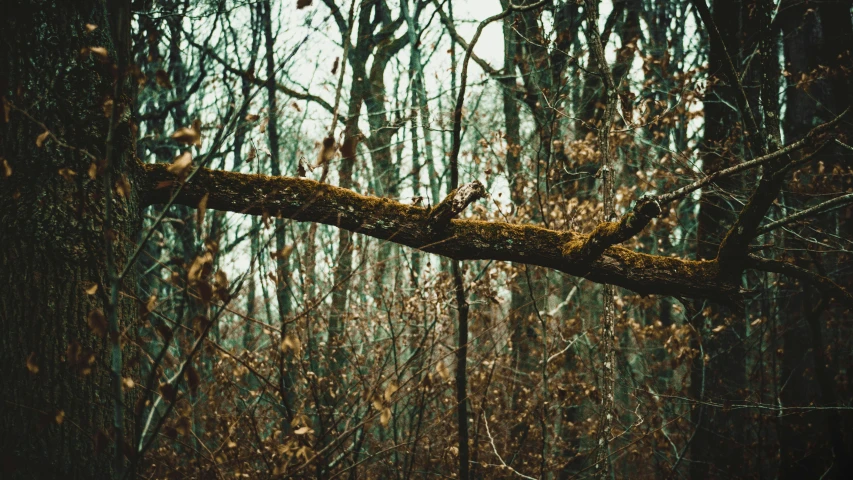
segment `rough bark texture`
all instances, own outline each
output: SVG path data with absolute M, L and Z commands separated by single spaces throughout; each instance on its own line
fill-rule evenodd
M 107 341 L 93 335 L 87 326 L 87 315 L 94 309 L 104 309 L 109 290 L 103 253 L 105 238 L 103 211 L 104 191 L 102 177 L 90 178 L 87 173 L 93 160 L 79 149 L 83 149 L 98 159 L 104 158 L 108 125 L 103 102 L 112 95 L 113 32 L 104 5 L 98 2 L 11 2 L 0 20 L 0 95 L 13 106 L 6 123 L 0 118 L 0 155 L 11 165 L 12 175 L 0 179 L 0 324 L 4 336 L 0 348 L 0 377 L 3 381 L 0 415 L 0 449 L 12 478 L 105 478 L 111 476 L 111 442 L 99 443 L 104 452 L 98 456 L 92 445 L 98 432 L 109 433 L 113 412 Z M 117 263 L 121 267 L 137 239 L 140 212 L 134 183 L 130 181 L 129 199 L 113 193 L 113 225 Z M 120 154 L 112 172 L 116 181 L 135 167 L 133 132 L 123 116 L 114 135 Z M 128 300 L 121 300 L 117 312 L 123 328 L 134 327 L 126 322 L 134 317 L 136 306 Z M 81 57 L 80 49 L 98 45 L 109 49 L 111 61 L 102 62 L 94 55 Z M 46 126 L 55 137 L 48 137 L 39 149 L 35 142 Z M 127 277 L 121 290 L 134 294 L 133 275 Z M 100 284 L 96 295 L 86 295 L 87 281 Z M 119 100 L 119 113 L 129 106 L 127 97 Z M 101 25 L 97 30 L 87 34 L 85 24 Z M 91 354 L 94 361 L 90 375 L 85 375 Z M 59 411 L 65 414 L 60 425 L 56 418 Z
M 737 62 L 743 36 L 739 27 L 742 15 L 740 2 L 731 0 L 714 0 L 713 5 L 713 21 L 723 42 L 716 41 L 714 32 L 710 32 L 709 71 L 709 87 L 705 97 L 705 127 L 703 143 L 703 171 L 707 175 L 734 165 L 733 155 L 742 151 L 740 145 L 732 143 L 731 126 L 739 124 L 743 130 L 750 123 L 729 106 L 738 104 L 736 87 L 727 72 L 727 53 L 733 55 L 732 61 Z M 703 315 L 704 305 L 698 303 L 696 311 L 702 313 L 692 319 L 706 356 L 697 353 L 691 373 L 691 397 L 698 400 L 724 398 L 742 387 L 745 377 L 742 320 L 717 335 L 710 335 L 710 329 L 722 323 L 732 313 L 729 309 L 712 307 L 707 318 Z M 698 403 L 692 406 L 692 420 L 696 433 L 690 446 L 691 456 L 690 470 L 691 478 L 698 479 L 716 475 L 736 475 L 743 460 L 742 425 L 734 419 L 737 414 L 704 407 Z M 732 225 L 735 220 L 733 212 L 737 208 L 726 195 L 721 195 L 718 189 L 710 187 L 702 191 L 697 230 L 697 252 L 700 259 L 715 259 L 727 225 Z M 718 183 L 720 190 L 727 192 L 739 192 L 739 180 L 730 178 Z M 693 347 L 699 352 L 699 338 L 695 338 Z M 714 25 L 707 25 L 706 30 L 713 31 Z

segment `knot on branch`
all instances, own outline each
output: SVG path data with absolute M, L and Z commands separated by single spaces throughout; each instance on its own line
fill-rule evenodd
M 608 247 L 625 241 L 640 233 L 650 221 L 660 215 L 662 208 L 656 197 L 650 196 L 644 196 L 637 201 L 631 212 L 624 214 L 618 222 L 604 222 L 598 225 L 586 238 L 575 240 L 564 245 L 563 250 L 563 255 L 577 257 L 581 262 L 591 263 L 601 256 Z
M 641 229 L 653 219 L 659 216 L 662 212 L 662 206 L 657 197 L 645 195 L 638 200 L 633 209 L 633 211 L 638 219 L 642 219 L 646 222 L 640 227 Z
M 486 197 L 486 191 L 481 182 L 475 181 L 461 186 L 450 192 L 444 200 L 443 200 L 430 211 L 428 218 L 428 225 L 434 231 L 438 231 L 448 226 L 451 220 L 456 217 L 469 205 L 475 201 Z

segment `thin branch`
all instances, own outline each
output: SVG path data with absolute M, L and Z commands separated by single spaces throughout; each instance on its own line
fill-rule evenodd
M 774 260 L 766 259 L 754 254 L 749 254 L 747 260 L 747 268 L 770 272 L 778 273 L 810 283 L 818 287 L 830 298 L 834 298 L 844 303 L 849 306 L 853 307 L 853 294 L 830 279 L 826 277 L 790 263 Z
M 354 11 L 356 0 L 351 0 L 349 15 L 348 27 L 345 34 L 343 54 L 341 58 L 340 72 L 335 94 L 335 101 L 332 113 L 333 117 L 328 136 L 334 139 L 335 129 L 337 124 L 341 94 L 346 69 L 348 53 L 351 45 L 351 35 L 354 22 Z
M 655 196 L 642 196 L 630 211 L 622 216 L 618 222 L 606 222 L 599 224 L 585 240 L 580 240 L 564 245 L 564 254 L 574 256 L 580 261 L 590 262 L 597 258 L 607 247 L 624 242 L 638 234 L 655 218 L 661 214 L 665 205 L 684 198 L 691 193 L 720 180 L 744 171 L 760 167 L 772 161 L 807 147 L 816 147 L 815 151 L 827 143 L 820 136 L 827 132 L 840 121 L 844 113 L 838 117 L 811 130 L 805 137 L 774 152 L 713 173 L 701 179 L 671 192 Z M 811 158 L 812 152 L 788 164 L 797 165 Z M 788 167 L 781 167 L 780 171 L 787 171 Z
M 488 437 L 494 453 L 500 462 L 502 467 L 509 470 L 509 471 L 522 478 L 530 480 L 538 480 L 533 477 L 528 476 L 521 473 L 516 470 L 506 463 L 498 451 L 491 433 L 490 432 L 488 421 L 485 412 L 483 412 L 484 423 Z
M 267 79 L 260 79 L 248 72 L 243 71 L 232 66 L 211 49 L 195 42 L 188 38 L 187 42 L 191 45 L 203 51 L 211 58 L 218 62 L 224 69 L 227 72 L 247 80 L 254 85 L 261 87 L 265 87 L 267 83 Z M 276 82 L 276 89 L 289 96 L 297 99 L 315 102 L 330 113 L 334 113 L 334 108 L 325 100 L 315 95 L 305 92 L 298 92 L 280 83 Z
M 729 82 L 735 89 L 737 93 L 736 99 L 747 128 L 747 137 L 754 141 L 760 152 L 764 154 L 766 147 L 766 142 L 760 136 L 760 131 L 739 75 L 734 65 L 723 38 L 714 20 L 711 12 L 704 0 L 691 0 L 691 2 L 696 9 L 709 34 L 711 41 L 717 43 L 725 58 L 724 64 L 725 74 Z
M 839 205 L 844 205 L 849 203 L 853 203 L 853 193 L 837 197 L 783 218 L 779 220 L 772 222 L 760 228 L 756 232 L 756 236 L 766 233 L 788 224 L 810 216 L 822 213 L 832 207 Z
M 512 4 L 505 10 L 482 21 L 478 26 L 474 36 L 466 48 L 461 75 L 461 82 L 454 111 L 453 128 L 453 140 L 450 161 L 451 165 L 457 162 L 460 150 L 461 136 L 461 125 L 462 109 L 467 83 L 467 75 L 468 65 L 473 53 L 473 49 L 480 37 L 485 27 L 492 22 L 502 19 L 510 14 L 514 12 L 523 12 L 542 7 L 546 2 L 546 0 L 541 0 L 531 5 L 517 6 Z M 457 184 L 451 178 L 451 183 Z

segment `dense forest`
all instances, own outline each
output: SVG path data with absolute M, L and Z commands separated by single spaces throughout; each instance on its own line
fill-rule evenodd
M 853 478 L 853 60 L 852 0 L 235 0 L 4 0 L 0 24 L 0 449 L 2 478 L 578 479 L 583 478 L 786 479 Z

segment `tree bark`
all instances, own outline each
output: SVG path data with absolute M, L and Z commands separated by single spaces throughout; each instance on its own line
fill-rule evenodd
M 113 192 L 111 223 L 105 232 L 102 160 L 105 156 L 109 119 L 105 117 L 105 99 L 112 98 L 115 54 L 128 55 L 129 4 L 116 3 L 109 9 L 80 2 L 14 2 L 0 19 L 0 92 L 9 117 L 0 119 L 0 156 L 12 167 L 11 175 L 0 179 L 0 323 L 4 333 L 0 353 L 0 375 L 4 380 L 0 414 L 0 447 L 12 478 L 109 478 L 115 470 L 108 456 L 114 442 L 106 439 L 112 426 L 114 405 L 110 379 L 109 341 L 93 334 L 87 326 L 87 318 L 93 310 L 106 310 L 110 290 L 104 251 L 105 235 L 113 240 L 116 268 L 120 270 L 136 243 L 140 224 L 139 199 L 134 181 L 122 196 Z M 120 182 L 135 170 L 135 132 L 125 113 L 130 111 L 133 94 L 116 99 L 117 125 L 113 136 L 114 162 L 110 167 L 112 178 Z M 115 306 L 121 329 L 134 336 L 136 304 L 125 297 Z M 81 48 L 102 45 L 110 55 L 102 62 L 97 54 L 81 57 Z M 120 289 L 133 296 L 136 287 L 133 274 L 125 277 Z M 85 291 L 90 282 L 99 286 L 92 296 Z M 47 129 L 50 133 L 37 147 L 37 140 Z M 94 161 L 96 178 L 86 175 Z M 126 439 L 134 434 L 125 421 Z M 100 26 L 87 34 L 85 24 Z M 131 397 L 125 392 L 124 403 L 132 405 Z
M 707 175 L 733 165 L 734 154 L 742 153 L 741 145 L 732 141 L 732 126 L 740 124 L 743 130 L 750 123 L 729 106 L 738 104 L 736 87 L 726 74 L 727 51 L 733 56 L 732 60 L 737 67 L 744 36 L 739 25 L 743 14 L 740 0 L 714 0 L 713 5 L 713 21 L 719 31 L 724 43 L 715 42 L 711 33 L 709 56 L 709 86 L 705 96 L 705 128 L 702 148 L 703 170 Z M 697 305 L 697 312 L 704 312 L 692 320 L 697 335 L 701 335 L 705 357 L 697 352 L 691 372 L 690 394 L 695 400 L 728 398 L 736 394 L 745 382 L 745 353 L 742 342 L 744 332 L 743 319 L 729 309 L 712 306 L 706 318 L 704 305 Z M 690 466 L 691 478 L 698 479 L 716 475 L 733 475 L 740 471 L 743 460 L 743 424 L 736 419 L 739 415 L 733 411 L 727 412 L 697 404 L 692 405 L 692 422 L 696 432 L 690 445 L 692 462 Z M 733 205 L 715 187 L 702 190 L 697 229 L 697 256 L 701 259 L 715 259 L 727 225 L 732 225 L 735 220 Z M 724 192 L 739 192 L 738 179 L 728 179 L 717 184 Z M 733 319 L 731 327 L 712 335 L 709 329 L 725 322 L 728 317 Z M 697 338 L 692 346 L 696 352 L 700 351 Z

